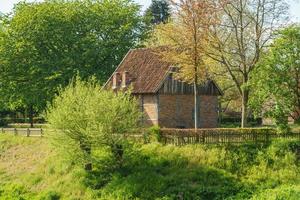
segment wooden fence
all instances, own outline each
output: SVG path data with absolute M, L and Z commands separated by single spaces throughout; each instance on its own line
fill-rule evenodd
M 288 138 L 286 139 L 292 138 L 300 140 L 300 133 L 279 134 L 278 135 L 274 129 L 247 129 L 200 129 L 196 132 L 190 129 L 161 129 L 161 142 L 165 144 L 183 145 L 188 144 L 194 144 L 201 143 L 206 144 L 239 143 L 269 143 L 272 139 L 281 138 Z
M 281 134 L 277 134 L 275 129 L 257 129 L 253 128 L 243 129 L 238 129 L 234 128 L 230 129 L 223 129 L 200 129 L 196 132 L 192 129 L 161 129 L 161 143 L 168 144 L 181 145 L 202 143 L 203 144 L 245 143 L 267 143 L 276 138 L 296 139 L 300 140 L 300 133 Z M 43 129 L 39 128 L 0 128 L 0 133 L 5 133 L 9 134 L 25 136 L 30 137 L 39 137 L 43 136 Z M 131 138 L 133 138 L 139 141 L 144 139 L 141 134 L 128 136 Z
M 40 128 L 0 128 L 0 133 L 4 133 L 18 135 L 30 137 L 41 137 L 43 134 L 43 130 Z

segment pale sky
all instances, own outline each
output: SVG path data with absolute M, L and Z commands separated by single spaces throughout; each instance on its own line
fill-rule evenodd
M 11 11 L 13 7 L 14 4 L 19 2 L 23 0 L 0 0 L 0 12 L 5 13 L 7 13 Z M 150 5 L 151 1 L 152 0 L 133 0 L 144 7 L 143 8 L 143 9 L 147 8 Z M 42 1 L 40 0 L 26 0 L 30 2 L 37 1 Z
M 292 18 L 293 21 L 296 22 L 300 22 L 300 0 L 286 0 L 289 2 L 290 6 L 290 11 Z M 15 3 L 20 2 L 20 0 L 0 0 L 0 12 L 5 13 L 7 13 L 11 11 Z M 144 7 L 142 8 L 145 9 L 150 5 L 151 1 L 152 0 L 133 0 L 135 1 Z M 28 0 L 31 1 L 35 1 L 33 0 Z

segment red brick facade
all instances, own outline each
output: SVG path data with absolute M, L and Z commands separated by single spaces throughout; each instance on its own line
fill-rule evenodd
M 164 49 L 158 48 L 159 49 L 144 48 L 142 49 L 134 49 L 129 51 L 123 60 L 104 86 L 107 89 L 111 89 L 116 92 L 121 91 L 130 87 L 132 94 L 139 99 L 140 107 L 144 114 L 142 119 L 144 126 L 158 125 L 162 127 L 175 128 L 194 128 L 194 85 L 177 79 L 173 75 L 179 70 L 173 64 L 165 61 L 157 52 Z M 198 123 L 200 128 L 212 128 L 217 127 L 218 116 L 217 112 L 218 96 L 224 94 L 213 80 L 208 80 L 196 86 L 197 93 L 199 96 L 199 121 Z
M 138 98 L 140 103 L 141 109 L 144 113 L 143 122 L 146 126 L 157 125 L 161 127 L 176 128 L 194 128 L 194 119 L 193 115 L 194 111 L 194 95 L 188 95 L 156 94 L 152 95 L 150 94 L 148 95 L 139 95 Z M 217 109 L 218 101 L 217 96 L 199 96 L 199 126 L 202 128 L 213 128 L 217 127 L 218 120 L 218 116 Z

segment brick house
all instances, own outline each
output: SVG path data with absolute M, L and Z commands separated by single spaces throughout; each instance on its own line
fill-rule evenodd
M 149 48 L 142 49 L 134 49 L 129 51 L 113 74 L 106 83 L 104 88 L 108 89 L 110 88 L 117 91 L 131 86 L 133 95 L 138 99 L 141 109 L 144 113 L 143 122 L 146 126 L 157 125 L 161 127 L 176 128 L 193 128 L 194 124 L 194 106 L 193 85 L 174 79 L 173 75 L 174 67 L 169 63 L 162 60 L 159 55 Z M 214 81 L 210 80 L 206 83 L 198 86 L 199 102 L 199 127 L 204 128 L 210 128 L 217 127 L 218 123 L 218 96 L 223 94 Z

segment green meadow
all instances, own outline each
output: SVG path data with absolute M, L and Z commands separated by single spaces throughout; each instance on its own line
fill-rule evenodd
M 114 167 L 109 155 L 103 155 L 92 171 L 88 172 L 69 161 L 64 159 L 63 152 L 57 151 L 50 143 L 48 137 L 38 138 L 30 138 L 8 135 L 0 135 L 0 200 L 25 200 L 40 199 L 46 200 L 69 199 L 114 199 L 118 200 L 141 199 L 159 199 L 163 200 L 176 199 L 263 199 L 278 200 L 293 199 L 298 200 L 300 196 L 300 177 L 299 158 L 300 142 L 291 140 L 277 140 L 267 145 L 244 144 L 240 145 L 190 145 L 179 147 L 168 145 L 164 146 L 158 143 L 143 144 L 129 143 L 124 154 L 124 162 L 121 167 Z

